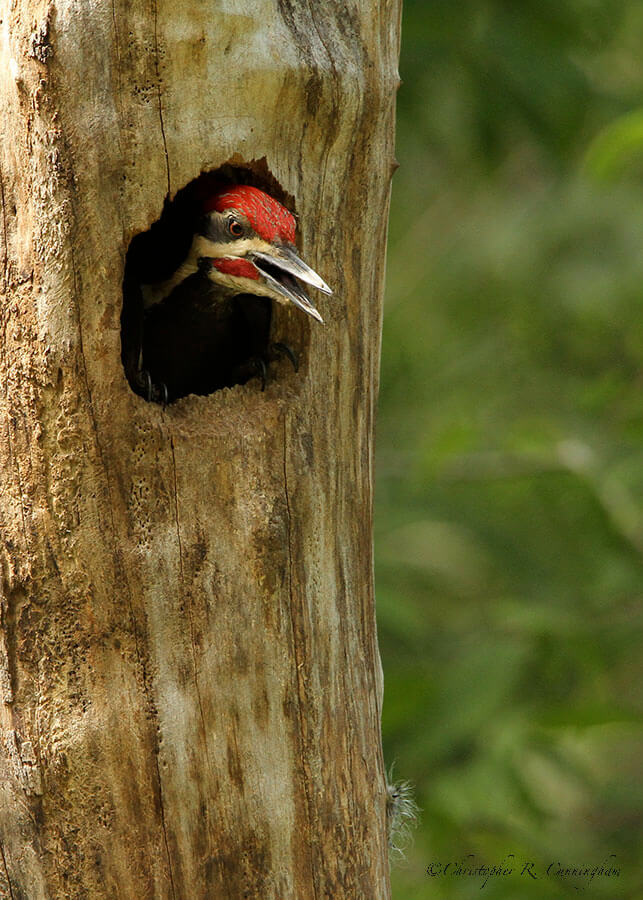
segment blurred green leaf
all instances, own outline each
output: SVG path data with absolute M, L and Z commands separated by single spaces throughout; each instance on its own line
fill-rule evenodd
M 620 176 L 632 165 L 633 161 L 638 162 L 640 169 L 643 173 L 643 109 L 638 109 L 621 116 L 606 127 L 592 140 L 587 150 L 584 162 L 587 172 L 599 181 L 610 181 Z
M 474 852 L 492 861 L 509 852 L 546 866 L 552 859 L 598 864 L 608 852 L 616 852 L 622 872 L 618 880 L 595 881 L 585 893 L 602 900 L 641 896 L 641 794 L 634 761 L 643 746 L 643 606 L 643 253 L 643 214 L 637 168 L 643 71 L 643 5 L 623 0 L 466 0 L 459 4 L 405 0 L 397 158 L 391 218 L 377 450 L 376 565 L 379 635 L 385 674 L 383 731 L 386 759 L 396 762 L 396 776 L 414 782 L 422 815 L 406 863 L 392 871 L 395 899 L 480 897 L 479 881 L 426 879 L 428 861 Z M 505 880 L 486 885 L 484 895 L 495 900 L 566 897 L 579 894 L 571 883 Z

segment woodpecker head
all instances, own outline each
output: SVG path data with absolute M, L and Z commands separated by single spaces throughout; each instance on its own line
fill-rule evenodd
M 263 191 L 247 185 L 235 185 L 220 190 L 209 197 L 204 205 L 204 216 L 194 240 L 192 252 L 197 259 L 199 265 L 211 281 L 230 293 L 246 293 L 269 297 L 280 302 L 291 302 L 322 323 L 323 319 L 310 300 L 302 284 L 308 284 L 328 294 L 333 293 L 323 280 L 299 257 L 295 245 L 296 219 L 286 208 Z

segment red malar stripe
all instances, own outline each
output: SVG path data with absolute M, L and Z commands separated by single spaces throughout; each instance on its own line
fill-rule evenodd
M 243 277 L 258 280 L 260 276 L 258 271 L 252 263 L 244 259 L 226 258 L 217 258 L 212 260 L 212 265 L 217 268 L 220 272 L 237 277 Z

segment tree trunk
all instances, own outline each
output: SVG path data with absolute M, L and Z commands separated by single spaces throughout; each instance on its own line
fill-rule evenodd
M 296 0 L 99 2 L 95 0 L 1 0 L 0 100 L 3 304 L 1 340 L 0 525 L 2 529 L 0 632 L 0 898 L 12 900 L 283 898 L 384 898 L 389 896 L 380 716 L 382 685 L 375 633 L 371 533 L 373 424 L 377 384 L 387 207 L 391 169 L 400 1 L 303 3 Z M 282 362 L 264 393 L 256 380 L 206 397 L 191 396 L 165 407 L 144 401 L 130 390 L 121 361 L 122 280 L 129 241 L 159 218 L 164 202 L 200 174 L 230 163 L 275 180 L 297 213 L 303 256 L 336 291 L 320 303 L 324 327 L 295 311 L 278 314 L 274 327 L 302 352 L 299 374 Z

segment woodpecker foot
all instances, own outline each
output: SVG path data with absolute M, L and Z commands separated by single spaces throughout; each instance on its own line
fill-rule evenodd
M 164 383 L 154 384 L 148 370 L 144 369 L 140 369 L 136 378 L 136 392 L 148 402 L 154 402 L 167 405 L 169 401 L 168 389 Z
M 262 357 L 258 356 L 253 358 L 250 362 L 251 366 L 255 371 L 261 380 L 261 392 L 265 391 L 268 376 L 266 362 Z
M 272 342 L 268 348 L 269 359 L 279 359 L 286 357 L 289 359 L 295 372 L 298 372 L 299 366 L 299 361 L 298 357 L 292 349 L 286 344 L 282 342 Z
M 261 391 L 264 392 L 269 381 L 269 367 L 270 363 L 286 357 L 291 363 L 296 373 L 298 370 L 299 364 L 297 356 L 289 346 L 281 342 L 273 342 L 268 345 L 264 353 L 249 357 L 246 361 L 239 365 L 233 370 L 234 383 L 244 383 L 253 378 L 259 378 L 261 383 Z

